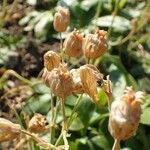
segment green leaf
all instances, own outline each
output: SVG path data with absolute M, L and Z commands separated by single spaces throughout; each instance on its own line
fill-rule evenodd
M 93 102 L 92 103 L 90 99 L 87 95 L 83 95 L 82 100 L 79 105 L 77 112 L 78 112 L 78 115 L 83 123 L 85 127 L 87 127 L 89 123 L 90 119 L 93 114 L 95 108 L 95 104 Z
M 71 96 L 66 97 L 65 102 L 65 104 L 70 106 L 74 106 L 78 97 L 74 95 L 69 95 Z
M 107 16 L 101 17 L 95 20 L 92 20 L 94 21 L 92 22 L 98 26 L 103 27 L 108 27 L 108 29 L 111 25 L 113 29 L 114 28 L 115 31 L 119 32 L 123 32 L 127 31 L 131 28 L 130 21 L 123 17 L 119 16 L 115 16 L 114 20 L 113 20 L 113 16 L 109 15 Z M 113 23 L 111 22 L 113 21 Z
M 108 98 L 106 94 L 103 89 L 100 88 L 98 91 L 98 107 L 102 108 L 103 107 L 107 104 Z
M 49 94 L 45 94 L 43 95 L 38 96 L 40 95 L 38 95 L 31 97 L 26 104 L 24 108 L 24 109 L 29 115 L 33 115 L 33 113 L 37 112 L 45 115 L 46 114 L 47 114 L 50 108 L 50 103 L 51 95 Z
M 110 77 L 111 82 L 112 80 L 113 85 L 112 89 L 113 87 L 113 95 L 115 98 L 120 96 L 122 95 L 124 90 L 127 85 L 126 80 L 124 75 L 118 68 L 118 67 L 113 64 L 112 63 L 108 69 Z
M 19 21 L 19 25 L 23 26 L 24 25 L 28 23 L 31 19 L 39 15 L 39 12 L 37 11 L 33 11 L 29 13 Z
M 138 88 L 137 84 L 135 80 L 131 75 L 131 74 L 128 73 L 126 69 L 123 65 L 119 57 L 118 56 L 110 55 L 104 55 L 102 59 L 103 63 L 108 63 L 112 64 L 112 63 L 118 68 L 121 73 L 122 71 L 122 75 L 123 73 L 126 80 L 127 85 L 130 86 L 132 85 L 134 88 L 134 89 L 138 89 Z
M 39 84 L 34 84 L 32 87 L 34 91 L 35 92 L 39 94 L 41 94 L 50 93 L 50 89 L 43 83 L 37 83 Z
M 7 61 L 9 57 L 8 58 L 9 52 L 9 48 L 7 47 L 2 47 L 4 48 L 0 48 L 0 65 L 4 65 L 6 61 Z
M 78 117 L 74 119 L 70 127 L 69 126 L 69 130 L 74 131 L 78 131 L 84 128 L 84 126 L 80 118 Z
M 83 0 L 80 4 L 81 8 L 86 11 L 89 11 L 91 7 L 92 7 L 98 3 L 98 0 L 91 0 L 93 1 L 89 0 Z
M 46 35 L 48 28 L 48 27 L 50 24 L 50 22 L 51 24 L 53 20 L 53 16 L 51 12 L 47 11 L 48 12 L 44 12 L 41 17 L 37 24 L 36 24 L 34 28 L 35 36 L 39 38 L 45 35 Z
M 146 125 L 150 125 L 150 107 L 148 107 L 144 109 L 143 108 L 140 122 L 141 123 Z
M 105 149 L 106 150 L 110 150 L 111 149 L 109 143 L 109 142 L 105 136 L 103 135 L 99 135 L 94 137 L 90 140 L 99 147 Z

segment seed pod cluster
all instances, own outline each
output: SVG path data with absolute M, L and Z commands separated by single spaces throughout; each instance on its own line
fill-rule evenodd
M 97 102 L 97 81 L 103 79 L 103 76 L 95 66 L 90 64 L 84 65 L 77 69 L 73 69 L 69 71 L 67 68 L 67 65 L 65 64 L 60 63 L 59 66 L 60 67 L 55 68 L 50 71 L 45 67 L 43 73 L 42 77 L 46 84 L 50 87 L 54 94 L 64 99 L 64 98 L 73 93 L 86 93 L 92 98 L 93 102 Z
M 111 134 L 114 138 L 115 139 L 119 140 L 119 141 L 128 139 L 129 138 L 134 135 L 138 127 L 140 119 L 141 111 L 140 103 L 143 96 L 143 92 L 140 91 L 136 92 L 131 88 L 133 87 L 127 87 L 122 97 L 112 103 L 111 108 L 108 127 Z
M 57 11 L 54 16 L 54 20 L 53 24 L 54 28 L 57 32 L 62 32 L 66 31 L 67 28 L 70 22 L 70 14 L 68 9 L 62 7 L 58 7 Z
M 75 30 L 74 31 L 70 33 L 70 34 L 65 40 L 63 46 L 64 44 L 64 50 L 65 54 L 66 54 L 71 57 L 78 57 L 84 54 L 86 58 L 95 59 L 103 55 L 107 50 L 106 34 L 107 32 L 103 30 L 95 30 L 97 31 L 93 34 L 88 34 L 83 38 L 82 34 L 79 31 Z
M 54 94 L 64 99 L 64 98 L 72 93 L 73 89 L 73 80 L 71 74 L 67 68 L 67 65 L 65 64 L 60 63 L 58 68 L 54 68 L 51 72 L 49 71 L 45 68 L 43 73 L 42 77 L 48 86 L 50 87 Z
M 70 34 L 65 40 L 63 44 L 64 48 L 63 51 L 70 57 L 78 57 L 82 55 L 82 53 L 84 54 L 86 58 L 91 59 L 95 59 L 101 56 L 105 53 L 107 49 L 107 45 L 106 36 L 107 32 L 106 31 L 97 29 L 95 33 L 86 35 L 84 39 L 82 35 L 79 31 L 75 30 L 72 32 Z M 70 22 L 70 14 L 68 9 L 61 7 L 60 6 L 54 16 L 54 20 L 53 24 L 54 28 L 57 32 L 64 32 L 67 28 Z

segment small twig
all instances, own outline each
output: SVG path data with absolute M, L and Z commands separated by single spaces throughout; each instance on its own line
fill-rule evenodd
M 52 91 L 51 94 L 51 116 L 52 120 L 51 118 L 52 124 L 54 124 L 53 119 L 54 121 L 54 105 Z M 53 131 L 54 127 L 55 126 L 50 126 L 50 143 L 53 143 L 54 135 L 54 129 Z
M 119 150 L 120 140 L 116 139 L 115 138 L 114 144 L 112 150 Z
M 67 130 L 66 130 L 67 132 L 73 120 L 74 116 L 75 113 L 79 105 L 83 95 L 82 93 L 78 98 L 72 112 L 67 122 Z M 61 133 L 58 138 L 55 144 L 55 146 L 59 146 L 58 145 L 62 139 L 63 138 L 63 134 Z
M 67 139 L 67 132 L 68 131 L 64 130 L 62 132 L 64 142 L 65 150 L 69 150 L 69 145 Z
M 78 107 L 82 98 L 83 94 L 81 94 L 78 98 L 72 112 L 68 120 L 68 129 L 70 127 L 72 120 L 72 118 Z
M 108 39 L 110 37 L 112 30 L 112 26 L 114 22 L 115 18 L 115 17 L 117 14 L 118 10 L 119 0 L 116 0 L 116 2 L 114 10 L 112 14 L 113 18 L 112 16 L 111 24 L 108 30 L 107 37 Z
M 21 132 L 29 136 L 38 143 L 39 143 L 39 145 L 46 149 L 52 150 L 51 149 L 57 150 L 57 149 L 54 145 L 47 143 L 46 142 L 42 140 L 38 137 L 36 135 L 32 134 L 29 132 L 25 130 L 21 130 Z
M 63 116 L 63 120 L 62 131 L 63 138 L 65 149 L 66 150 L 70 149 L 69 148 L 69 147 L 67 139 L 67 131 L 68 127 L 67 126 L 67 122 L 65 112 L 64 102 L 64 98 L 62 98 L 61 101 L 61 107 Z
M 63 118 L 63 129 L 66 130 L 67 130 L 67 124 L 66 120 L 67 122 L 65 112 L 64 99 L 62 97 L 61 102 L 61 106 Z
M 0 83 L 6 80 L 4 79 L 6 78 L 10 75 L 12 75 L 16 77 L 18 79 L 25 83 L 25 84 L 32 85 L 32 82 L 29 80 L 23 77 L 13 70 L 9 69 L 10 70 L 5 71 L 0 80 Z
M 64 62 L 64 58 L 63 54 L 64 56 L 63 48 L 63 44 L 62 33 L 61 32 L 59 33 L 60 37 L 60 50 L 61 54 L 62 62 Z

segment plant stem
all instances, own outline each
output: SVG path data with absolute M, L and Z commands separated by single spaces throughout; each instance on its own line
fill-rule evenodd
M 2 8 L 2 12 L 3 16 L 1 17 L 4 17 L 7 11 L 7 2 L 8 4 L 7 0 L 3 0 L 3 2 L 2 6 L 3 4 Z
M 94 17 L 96 20 L 99 16 L 101 12 L 101 9 L 103 1 L 99 0 L 98 3 L 96 10 L 96 12 Z
M 10 69 L 6 71 L 5 72 L 1 78 L 0 81 L 1 82 L 5 81 L 5 78 L 7 78 L 7 76 L 12 75 L 14 76 L 26 84 L 31 85 L 32 85 L 32 82 L 29 80 L 23 77 L 13 70 Z
M 115 138 L 114 144 L 112 150 L 119 150 L 120 140 L 116 139 Z
M 66 150 L 67 150 L 69 149 L 69 145 L 67 139 L 67 122 L 65 112 L 64 102 L 64 98 L 62 98 L 61 101 L 61 107 L 63 116 L 63 120 L 62 131 L 63 138 L 65 149 Z
M 73 117 L 79 105 L 83 95 L 82 93 L 78 98 L 72 112 L 67 122 L 67 132 L 73 120 Z M 58 145 L 62 139 L 63 138 L 63 134 L 61 133 L 58 138 L 55 144 L 55 146 L 59 146 Z
M 50 127 L 50 143 L 53 143 L 54 135 L 54 129 L 53 131 L 54 127 L 53 125 L 54 125 L 53 119 L 54 121 L 54 105 L 52 91 L 51 93 L 51 116 L 52 120 L 51 118 L 52 124 Z
M 114 10 L 112 14 L 113 18 L 112 16 L 111 24 L 108 30 L 107 38 L 109 38 L 111 34 L 112 30 L 112 26 L 116 15 L 117 15 L 118 10 L 119 0 L 116 0 L 115 6 Z
M 66 121 L 65 109 L 64 104 L 64 99 L 62 97 L 61 102 L 61 107 L 63 118 L 63 129 L 66 130 L 67 130 L 67 121 L 66 123 L 67 119 Z
M 63 49 L 63 44 L 62 33 L 61 32 L 59 33 L 60 37 L 60 50 L 62 61 L 63 62 L 64 62 Z
M 55 146 L 58 146 L 60 142 L 61 141 L 63 136 L 62 133 L 62 131 L 58 138 L 55 144 Z
M 21 132 L 29 136 L 38 143 L 39 143 L 39 145 L 46 149 L 50 149 L 48 150 L 52 149 L 56 150 L 57 149 L 54 145 L 47 143 L 35 135 L 30 133 L 31 132 L 29 132 L 25 130 L 21 130 Z
M 69 150 L 69 145 L 67 139 L 67 132 L 68 131 L 64 130 L 62 132 L 64 142 L 65 150 Z
M 75 113 L 79 105 L 82 98 L 83 94 L 80 94 L 80 95 L 77 100 L 72 112 L 68 120 L 68 129 L 70 127 L 74 113 Z

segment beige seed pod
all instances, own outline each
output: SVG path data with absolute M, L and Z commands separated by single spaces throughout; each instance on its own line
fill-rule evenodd
M 71 69 L 70 72 L 72 76 L 74 84 L 73 85 L 73 92 L 76 93 L 80 93 L 78 94 L 84 93 L 85 90 L 84 89 L 81 81 L 80 74 L 80 68 L 78 69 Z
M 113 137 L 119 141 L 128 139 L 129 138 L 134 135 L 138 127 L 140 119 L 141 111 L 140 102 L 141 104 L 141 99 L 143 96 L 143 92 L 139 91 L 137 92 L 133 91 L 132 87 L 127 87 L 122 97 L 112 103 L 111 108 L 108 127 L 110 132 Z
M 21 132 L 21 128 L 19 124 L 15 124 L 8 120 L 3 118 L 0 118 L 0 142 L 2 142 L 12 140 L 19 137 Z
M 107 43 L 105 38 L 105 34 L 104 31 L 100 30 L 99 30 L 94 34 L 88 34 L 83 40 L 82 49 L 84 53 L 84 55 L 88 58 L 95 59 L 101 56 L 106 52 L 107 48 Z
M 50 87 L 54 94 L 64 99 L 64 98 L 72 93 L 73 89 L 73 80 L 71 75 L 67 68 L 66 64 L 60 64 L 58 68 L 55 68 L 50 72 L 45 71 L 45 73 L 43 77 L 47 83 L 49 87 Z
M 64 49 L 63 49 L 65 53 L 66 54 L 71 57 L 77 57 L 81 56 L 82 52 L 82 41 L 83 37 L 79 31 L 75 30 L 74 31 L 70 33 L 70 34 L 65 40 L 63 46 L 64 44 Z
M 92 99 L 95 103 L 96 103 L 98 99 L 97 86 L 97 80 L 102 79 L 103 77 L 103 75 L 99 73 L 98 69 L 93 65 L 83 65 L 85 66 L 81 66 L 80 69 L 80 76 L 82 85 L 85 91 Z
M 44 66 L 48 69 L 46 70 L 50 71 L 54 68 L 57 68 L 59 65 L 61 61 L 61 59 L 59 55 L 55 52 L 51 51 L 49 51 L 45 53 L 44 56 Z
M 62 32 L 66 31 L 67 28 L 70 22 L 70 14 L 68 9 L 62 7 L 58 7 L 58 9 L 54 16 L 54 20 L 53 24 L 54 28 L 57 32 Z
M 45 122 L 45 117 L 40 114 L 36 113 L 34 115 L 29 122 L 28 127 L 29 131 L 37 133 L 43 132 L 45 130 L 45 126 L 46 120 Z

